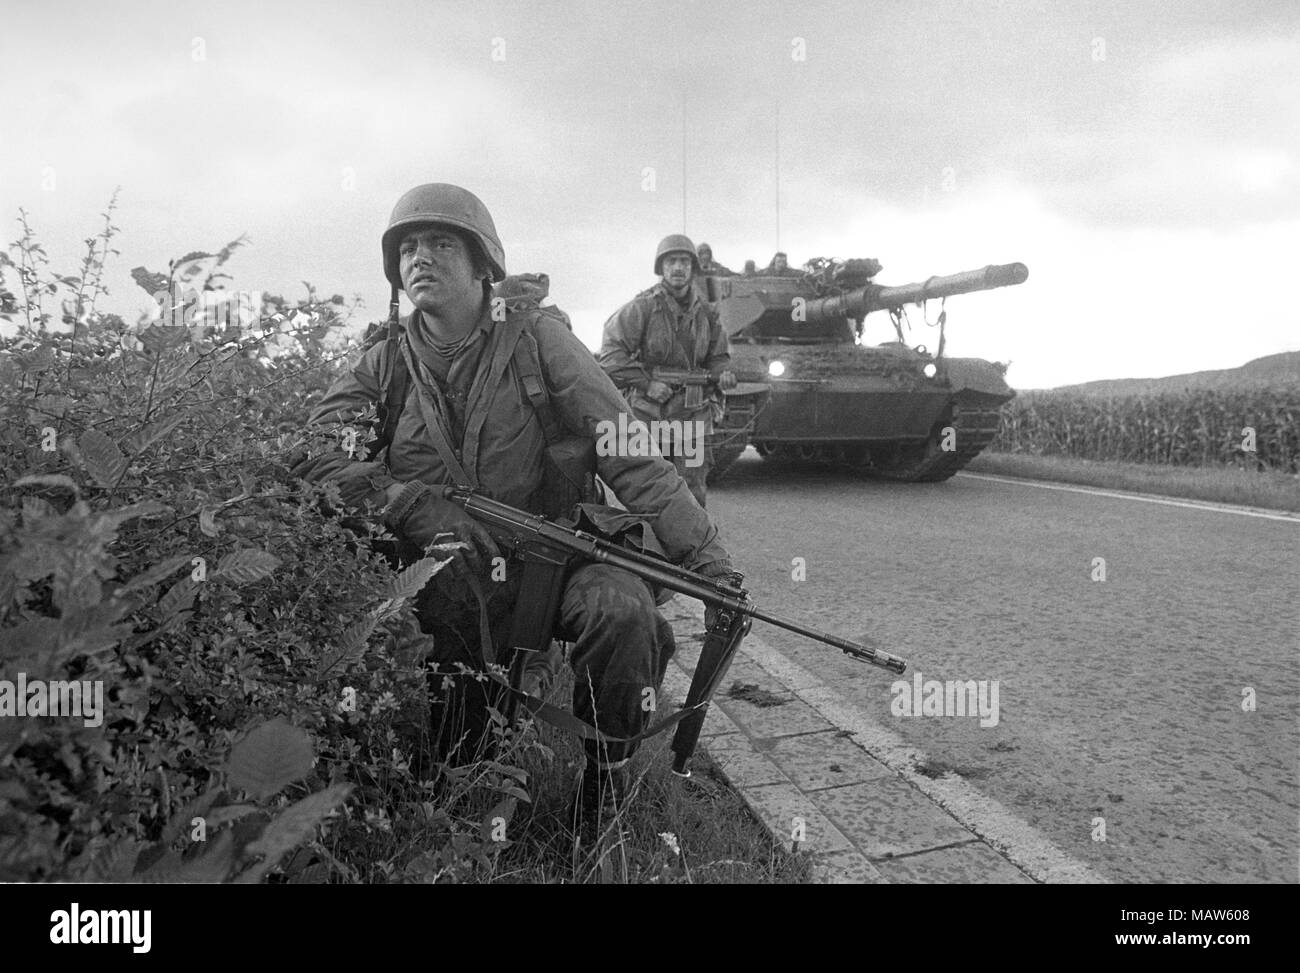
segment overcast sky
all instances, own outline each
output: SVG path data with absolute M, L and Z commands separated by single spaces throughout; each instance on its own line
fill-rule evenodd
M 660 236 L 683 229 L 734 269 L 784 248 L 797 265 L 812 256 L 877 256 L 889 284 L 1019 259 L 1031 268 L 1026 285 L 949 300 L 948 353 L 1013 362 L 1007 378 L 1020 388 L 1234 366 L 1256 356 L 1300 348 L 1296 261 L 1300 251 L 1300 2 L 1138 2 L 580 3 L 442 2 L 73 3 L 50 0 L 6 8 L 0 39 L 0 211 L 6 243 L 17 236 L 16 209 L 26 207 L 56 264 L 71 270 L 114 187 L 122 186 L 109 309 L 128 314 L 149 301 L 128 275 L 195 249 L 214 250 L 243 232 L 253 240 L 229 265 L 237 287 L 300 295 L 306 279 L 327 293 L 362 294 L 374 319 L 387 304 L 378 241 L 394 201 L 409 187 L 434 180 L 462 184 L 492 209 L 511 271 L 545 271 L 581 337 L 595 347 L 605 317 L 652 281 L 652 253 Z M 874 315 L 869 340 L 891 338 L 885 315 Z M 934 343 L 915 315 L 914 342 Z

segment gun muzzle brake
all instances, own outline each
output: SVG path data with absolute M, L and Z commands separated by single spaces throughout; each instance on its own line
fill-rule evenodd
M 876 653 L 876 662 L 888 669 L 898 674 L 904 674 L 907 668 L 907 662 L 901 658 L 878 650 Z

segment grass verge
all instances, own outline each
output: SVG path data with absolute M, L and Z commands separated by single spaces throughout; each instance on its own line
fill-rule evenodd
M 505 829 L 505 841 L 467 868 L 446 850 L 431 853 L 431 837 L 446 821 L 447 812 L 461 820 L 490 820 L 500 812 L 499 796 L 488 789 L 476 790 L 474 780 L 491 774 L 491 763 L 472 764 L 457 773 L 456 784 L 424 785 L 429 792 L 387 793 L 385 825 L 362 857 L 372 863 L 367 871 L 346 876 L 356 882 L 410 883 L 449 882 L 484 884 L 801 884 L 811 882 L 811 863 L 779 846 L 701 749 L 694 757 L 692 778 L 683 780 L 670 773 L 672 730 L 646 741 L 631 761 L 632 799 L 616 821 L 601 822 L 603 834 L 593 843 L 577 842 L 568 815 L 584 759 L 581 742 L 566 732 L 537 722 L 521 734 L 510 733 L 497 760 L 526 772 L 529 801 L 515 803 Z M 548 697 L 552 704 L 569 708 L 574 674 L 563 666 Z
M 970 472 L 1048 480 L 1149 494 L 1296 512 L 1300 512 L 1300 479 L 1296 475 L 1273 471 L 1257 471 L 1228 467 L 1178 467 L 1080 459 L 1071 457 L 986 452 L 975 458 L 967 467 Z

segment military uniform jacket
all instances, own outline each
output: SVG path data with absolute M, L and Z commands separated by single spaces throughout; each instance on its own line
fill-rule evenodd
M 636 412 L 650 418 L 683 417 L 684 395 L 680 392 L 661 407 L 641 396 L 650 381 L 652 368 L 705 369 L 716 375 L 730 366 L 729 340 L 716 315 L 692 287 L 690 302 L 684 310 L 661 283 L 637 295 L 605 323 L 599 363 L 614 383 L 628 395 L 628 400 Z
M 453 422 L 434 411 L 462 465 L 491 497 L 526 510 L 541 484 L 546 441 L 543 427 L 522 383 L 514 353 L 517 341 L 534 341 L 543 383 L 556 417 L 571 434 L 600 438 L 600 422 L 616 422 L 626 407 L 622 397 L 589 352 L 558 315 L 543 313 L 524 323 L 525 315 L 510 314 L 505 322 L 492 322 L 486 308 L 472 339 L 451 359 L 452 374 L 463 355 L 479 355 L 458 422 L 464 435 L 453 439 Z M 669 461 L 657 456 L 597 456 L 597 474 L 631 512 L 645 518 L 671 559 L 697 569 L 729 559 L 708 516 L 697 504 Z M 434 487 L 454 483 L 433 442 L 416 385 L 433 381 L 419 361 L 385 461 L 356 462 L 341 450 L 312 459 L 300 475 L 309 480 L 353 481 L 354 489 L 343 495 L 383 506 L 383 490 L 394 482 L 420 480 Z M 381 381 L 396 342 L 388 339 L 367 350 L 343 377 L 334 382 L 312 414 L 310 423 L 348 423 L 382 400 Z M 358 480 L 367 481 L 359 492 L 354 487 Z M 404 331 L 399 343 L 409 344 Z

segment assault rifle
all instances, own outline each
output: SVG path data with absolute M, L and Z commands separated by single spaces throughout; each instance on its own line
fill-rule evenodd
M 510 667 L 511 702 L 517 699 L 527 656 L 549 645 L 568 563 L 575 560 L 603 563 L 627 570 L 654 585 L 700 600 L 714 612 L 684 706 L 677 714 L 650 727 L 633 740 L 653 735 L 678 723 L 671 749 L 674 754 L 673 773 L 689 777 L 688 764 L 696 746 L 710 700 L 754 618 L 835 647 L 854 658 L 903 674 L 907 663 L 897 656 L 777 617 L 753 604 L 746 589 L 712 578 L 708 578 L 662 560 L 617 546 L 588 532 L 572 529 L 491 499 L 468 487 L 444 487 L 443 497 L 463 507 L 469 515 L 509 539 L 505 542 L 524 562 L 520 594 L 512 624 L 509 648 L 515 650 Z M 588 728 L 587 737 L 602 738 L 594 729 Z
M 702 408 L 704 388 L 718 385 L 718 377 L 705 370 L 672 369 L 655 367 L 651 372 L 652 379 L 670 385 L 675 392 L 684 387 L 686 391 L 684 406 L 690 409 Z

